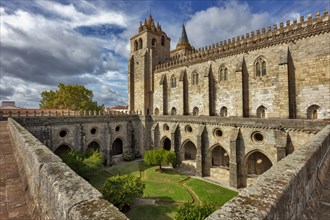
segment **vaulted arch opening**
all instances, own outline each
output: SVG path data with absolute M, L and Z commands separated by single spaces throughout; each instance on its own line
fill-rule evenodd
M 247 159 L 247 167 L 248 175 L 260 175 L 272 167 L 272 163 L 268 157 L 264 154 L 258 151 L 257 151 L 250 154 Z
M 199 109 L 196 107 L 194 107 L 193 110 L 193 116 L 198 116 L 199 114 Z
M 60 145 L 59 148 L 58 146 L 54 152 L 56 155 L 60 157 L 66 153 L 72 150 L 68 145 L 64 144 Z
M 257 117 L 260 118 L 265 118 L 266 116 L 266 108 L 263 106 L 259 106 L 257 109 Z
M 183 147 L 184 151 L 184 160 L 196 160 L 197 149 L 195 145 L 195 144 L 190 141 L 189 141 L 185 143 Z
M 224 148 L 220 146 L 217 146 L 213 148 L 212 153 L 212 166 L 219 166 L 228 168 L 229 166 L 229 156 L 227 152 Z
M 220 110 L 220 116 L 223 117 L 227 117 L 228 113 L 228 111 L 227 107 L 223 106 Z
M 320 107 L 317 105 L 312 105 L 308 107 L 307 112 L 307 118 L 310 119 L 318 119 L 319 117 L 318 110 L 319 112 Z
M 94 141 L 92 141 L 87 147 L 86 153 L 87 155 L 89 154 L 93 151 L 100 151 L 100 146 L 98 142 Z
M 113 142 L 112 149 L 112 154 L 114 155 L 118 155 L 123 153 L 123 143 L 121 139 L 119 138 L 118 138 Z
M 162 145 L 163 149 L 167 150 L 167 151 L 171 150 L 171 140 L 169 138 L 165 137 L 162 142 Z

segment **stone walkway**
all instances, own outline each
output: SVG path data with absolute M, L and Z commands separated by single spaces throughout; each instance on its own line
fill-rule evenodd
M 0 124 L 0 219 L 3 220 L 12 219 L 23 220 L 21 219 L 27 220 L 32 219 L 28 211 L 27 202 L 27 197 L 24 184 L 19 174 L 18 165 L 14 155 L 13 146 L 9 134 L 6 121 L 1 121 Z
M 326 180 L 323 188 L 321 191 L 321 196 L 319 200 L 319 203 L 318 218 L 316 219 L 321 220 L 329 220 L 330 218 L 330 168 L 328 171 Z

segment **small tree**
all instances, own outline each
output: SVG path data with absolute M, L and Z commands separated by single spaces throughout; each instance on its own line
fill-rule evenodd
M 108 178 L 101 189 L 101 191 L 105 199 L 106 199 L 113 204 L 122 211 L 126 206 L 130 206 L 134 198 L 141 197 L 143 194 L 143 189 L 145 188 L 145 184 L 141 181 L 141 179 L 135 176 L 125 175 L 121 176 L 113 176 Z
M 175 216 L 175 219 L 180 220 L 203 220 L 215 211 L 216 209 L 213 203 L 207 202 L 205 202 L 201 205 L 195 205 L 191 203 L 185 203 L 177 208 Z
M 175 163 L 176 159 L 175 155 L 173 151 L 168 151 L 163 149 L 159 149 L 157 150 L 150 150 L 145 152 L 144 157 L 144 162 L 148 165 L 158 165 L 160 170 L 162 169 L 162 164 L 167 164 L 171 163 L 172 165 Z

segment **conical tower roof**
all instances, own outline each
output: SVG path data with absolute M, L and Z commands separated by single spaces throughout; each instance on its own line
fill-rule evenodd
M 182 31 L 181 36 L 178 43 L 176 47 L 178 49 L 191 49 L 191 46 L 189 42 L 185 28 L 185 26 L 183 23 L 182 27 Z

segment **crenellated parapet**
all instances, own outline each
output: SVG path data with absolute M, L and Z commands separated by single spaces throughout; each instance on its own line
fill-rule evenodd
M 176 68 L 180 66 L 202 62 L 209 60 L 214 60 L 218 58 L 230 56 L 241 53 L 245 53 L 249 51 L 284 43 L 294 42 L 296 40 L 328 32 L 330 31 L 330 16 L 327 9 L 325 9 L 321 17 L 320 12 L 317 12 L 313 18 L 311 13 L 307 17 L 301 16 L 299 20 L 295 19 L 292 22 L 289 20 L 284 23 L 282 22 L 278 25 L 274 23 L 273 27 L 264 28 L 239 36 L 197 49 L 193 48 L 192 51 L 173 56 L 167 61 L 156 66 L 156 72 Z

